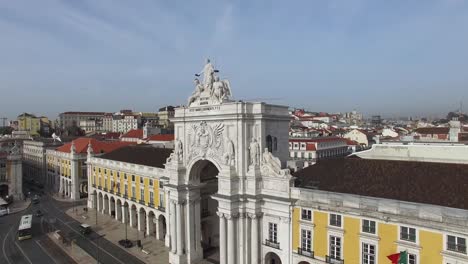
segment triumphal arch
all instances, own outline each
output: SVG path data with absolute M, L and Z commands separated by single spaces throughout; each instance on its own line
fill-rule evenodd
M 208 59 L 203 69 L 194 81 L 195 90 L 188 100 L 187 106 L 177 108 L 173 119 L 175 134 L 175 147 L 165 167 L 170 182 L 164 187 L 166 198 L 166 206 L 169 219 L 166 244 L 170 249 L 169 257 L 170 263 L 195 263 L 212 255 L 222 263 L 259 263 L 264 255 L 262 247 L 268 240 L 268 224 L 270 220 L 280 224 L 276 227 L 289 231 L 290 211 L 290 189 L 293 180 L 288 170 L 283 169 L 288 156 L 288 130 L 290 118 L 287 107 L 259 102 L 234 101 L 230 81 L 218 78 L 219 72 Z M 280 241 L 289 246 L 291 241 Z M 288 254 L 283 250 L 276 254 Z

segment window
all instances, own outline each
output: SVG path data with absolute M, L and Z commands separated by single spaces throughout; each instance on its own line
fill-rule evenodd
M 330 214 L 330 225 L 333 226 L 341 227 L 341 215 L 334 214 Z
M 136 197 L 136 188 L 133 184 L 132 189 L 132 197 Z
M 144 188 L 140 188 L 140 200 L 143 201 L 144 201 Z
M 274 242 L 272 243 L 277 243 L 277 224 L 275 223 L 269 223 L 269 241 Z
M 154 192 L 152 191 L 150 191 L 150 199 L 149 203 L 152 204 L 154 203 Z
M 312 218 L 312 211 L 307 209 L 302 209 L 301 219 L 304 220 L 308 220 L 309 222 Z
M 466 239 L 464 238 L 448 235 L 447 238 L 447 250 L 467 254 L 467 252 Z
M 132 175 L 132 180 L 134 183 L 135 179 L 135 175 Z
M 128 186 L 126 183 L 124 186 L 124 195 L 127 196 L 128 194 Z
M 271 135 L 267 135 L 266 140 L 266 144 L 269 152 L 272 152 L 273 150 L 273 144 Z
M 311 232 L 310 230 L 306 230 L 302 229 L 301 232 L 301 247 L 302 251 L 311 252 L 311 245 L 312 239 Z
M 374 234 L 376 233 L 376 223 L 375 221 L 367 220 L 363 220 L 362 224 L 362 232 Z
M 416 242 L 416 232 L 415 228 L 406 227 L 402 226 L 400 229 L 400 239 L 412 242 Z
M 341 237 L 331 236 L 330 235 L 330 240 L 329 249 L 330 257 L 336 259 L 341 259 Z
M 144 184 L 144 180 L 143 177 L 140 177 L 140 184 Z
M 375 264 L 376 259 L 375 252 L 376 254 L 375 245 L 364 243 L 362 243 L 362 263 L 365 264 Z
M 408 264 L 417 264 L 417 256 L 414 254 L 408 254 Z

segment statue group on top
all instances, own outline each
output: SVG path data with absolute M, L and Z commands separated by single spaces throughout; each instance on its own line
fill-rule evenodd
M 200 73 L 194 75 L 196 76 L 195 81 L 194 79 L 195 89 L 188 101 L 189 106 L 196 101 L 201 98 L 206 98 L 216 103 L 220 103 L 224 101 L 229 99 L 232 95 L 230 84 L 228 80 L 220 80 L 219 76 L 216 75 L 219 71 L 215 69 L 208 58 L 205 65 L 203 69 Z M 203 75 L 203 83 L 197 78 Z

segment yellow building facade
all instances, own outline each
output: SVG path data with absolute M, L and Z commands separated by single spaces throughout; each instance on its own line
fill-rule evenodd
M 467 214 L 466 210 L 382 199 L 376 200 L 375 198 L 313 190 L 298 189 L 299 198 L 292 212 L 292 241 L 293 263 L 307 264 L 316 263 L 339 263 L 392 264 L 387 256 L 404 251 L 408 251 L 408 264 L 437 264 L 468 263 L 466 243 L 468 235 L 467 223 L 460 221 L 460 217 Z M 372 209 L 365 205 L 374 204 Z M 398 212 L 396 215 L 390 212 Z

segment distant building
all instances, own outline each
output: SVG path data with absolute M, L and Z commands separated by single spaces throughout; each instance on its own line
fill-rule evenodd
M 135 142 L 135 143 L 142 139 L 143 139 L 143 129 L 133 129 L 129 131 L 121 136 L 120 140 L 124 142 Z
M 167 130 L 171 130 L 173 129 L 173 125 L 170 120 L 170 119 L 174 117 L 174 107 L 172 106 L 165 106 L 167 107 L 160 108 L 158 114 L 158 125 Z
M 316 138 L 289 138 L 289 144 L 290 158 L 295 159 L 299 159 L 308 160 L 314 162 L 318 159 L 343 156 L 349 154 L 348 147 L 346 140 L 342 138 L 336 137 L 318 137 Z
M 380 115 L 375 115 L 371 117 L 371 124 L 374 126 L 378 126 L 382 124 L 382 120 Z
M 174 134 L 158 134 L 156 135 L 152 135 L 146 138 L 144 138 L 144 142 L 147 144 L 150 144 L 156 147 L 163 148 L 174 148 Z
M 106 113 L 102 112 L 65 112 L 60 114 L 59 115 L 59 122 L 60 128 L 66 130 L 67 128 L 74 127 L 79 127 L 80 125 L 80 121 L 95 120 L 98 124 L 100 119 L 102 121 L 104 114 Z M 95 125 L 97 131 L 103 130 L 102 129 L 102 127 Z
M 113 115 L 112 126 L 112 132 L 116 132 L 125 133 L 131 130 L 139 129 L 138 128 L 139 120 L 140 120 L 139 116 L 131 114 L 121 114 L 123 113 L 119 114 Z
M 45 133 L 49 133 L 50 129 L 50 122 L 47 117 L 42 116 L 38 117 L 32 114 L 27 113 L 23 113 L 17 117 L 18 125 L 18 131 L 27 131 L 32 136 L 36 136 L 40 135 L 41 132 Z
M 448 141 L 449 139 L 449 133 L 450 129 L 447 127 L 422 127 L 415 129 L 414 134 L 415 139 L 422 141 Z
M 362 123 L 363 119 L 363 114 L 356 111 L 357 110 L 352 110 L 354 111 L 343 113 L 345 114 L 341 117 L 346 121 L 346 123 L 353 125 L 357 125 Z
M 47 169 L 46 156 L 46 149 L 54 149 L 64 144 L 56 140 L 50 139 L 40 138 L 35 140 L 27 140 L 23 141 L 23 174 L 25 179 L 34 180 L 44 185 L 48 188 L 53 189 L 55 182 L 54 178 L 48 177 Z
M 86 197 L 88 188 L 87 183 L 87 167 L 85 163 L 88 155 L 99 156 L 117 149 L 135 143 L 129 142 L 122 142 L 118 141 L 108 142 L 99 141 L 93 138 L 82 137 L 65 144 L 55 149 L 47 149 L 46 153 L 48 177 L 55 180 L 55 192 L 59 192 L 60 194 L 73 200 L 77 200 L 81 197 Z
M 20 145 L 15 141 L 14 144 L 10 149 L 6 150 L 0 151 L 0 195 L 4 200 L 8 197 L 13 197 L 14 200 L 20 200 L 24 198 L 23 194 L 22 185 L 23 177 L 22 166 L 21 149 Z
M 343 137 L 351 140 L 356 142 L 361 146 L 365 148 L 369 146 L 369 142 L 368 135 L 362 131 L 358 129 L 354 129 L 344 134 Z

